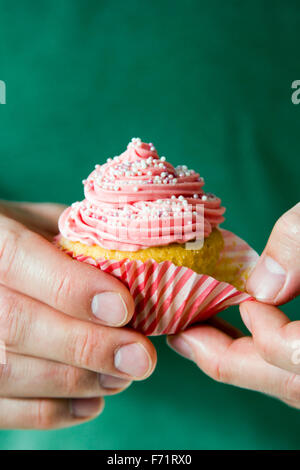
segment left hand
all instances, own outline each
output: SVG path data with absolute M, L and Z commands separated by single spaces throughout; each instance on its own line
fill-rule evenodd
M 130 293 L 122 283 L 111 275 L 86 264 L 73 260 L 50 242 L 57 231 L 57 220 L 63 209 L 61 205 L 18 203 L 0 201 L 0 429 L 55 429 L 77 425 L 95 418 L 102 412 L 104 402 L 103 397 L 124 391 L 134 380 L 141 380 L 151 375 L 156 363 L 156 351 L 149 339 L 131 328 L 121 328 L 129 323 L 134 312 L 134 303 Z
M 246 336 L 220 318 L 214 318 L 206 323 L 192 327 L 182 333 L 168 337 L 168 344 L 180 354 L 192 360 L 207 374 L 218 381 L 265 393 L 278 398 L 289 405 L 300 409 L 300 321 L 291 322 L 285 314 L 275 306 L 287 302 L 300 294 L 300 202 L 281 217 L 275 225 L 265 249 L 247 283 L 247 291 L 260 301 L 247 301 L 240 305 L 241 317 L 253 336 Z

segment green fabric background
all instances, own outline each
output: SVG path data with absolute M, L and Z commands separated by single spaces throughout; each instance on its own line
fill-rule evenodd
M 87 176 L 95 164 L 122 151 L 133 135 L 154 143 L 160 152 L 176 164 L 184 163 L 197 169 L 206 178 L 206 187 L 220 196 L 227 209 L 225 227 L 236 232 L 260 252 L 276 219 L 299 199 L 300 107 L 291 104 L 291 82 L 300 78 L 299 62 L 300 10 L 299 1 L 175 0 L 30 0 L 13 2 L 0 0 L 0 79 L 7 83 L 7 105 L 0 106 L 0 198 L 19 200 L 71 202 L 83 198 L 81 179 Z M 124 393 L 106 400 L 106 409 L 99 419 L 76 428 L 49 432 L 0 431 L 0 449 L 137 449 L 146 448 L 221 449 L 299 449 L 299 412 L 261 394 L 215 383 L 193 365 L 168 349 L 163 338 L 156 338 L 154 342 L 158 349 L 158 366 L 152 377 L 143 383 L 137 383 Z M 294 318 L 298 318 L 299 298 L 283 309 Z M 222 315 L 240 325 L 238 309 L 233 308 Z

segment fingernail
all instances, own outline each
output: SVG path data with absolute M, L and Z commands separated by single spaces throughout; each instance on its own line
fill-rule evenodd
M 129 375 L 133 377 L 143 377 L 150 372 L 151 364 L 151 359 L 148 353 L 142 344 L 138 343 L 133 343 L 121 347 L 117 350 L 115 354 L 114 361 L 116 369 Z
M 74 399 L 70 400 L 70 405 L 71 413 L 74 417 L 81 418 L 85 418 L 93 416 L 98 414 L 101 412 L 103 405 L 103 400 L 102 400 L 98 398 L 89 398 L 85 399 L 83 398 L 81 399 Z
M 99 379 L 100 385 L 104 388 L 112 389 L 119 388 L 123 388 L 127 387 L 130 383 L 130 381 L 109 375 L 103 374 L 99 374 Z
M 168 337 L 167 344 L 168 342 L 169 346 L 179 354 L 187 359 L 194 361 L 194 356 L 193 351 L 191 347 L 182 337 L 183 336 L 170 336 L 172 337 Z
M 282 288 L 285 282 L 286 276 L 286 272 L 274 259 L 267 255 L 263 255 L 254 270 L 251 274 L 249 279 L 247 283 L 247 290 L 257 299 L 262 301 L 275 300 L 275 299 Z
M 122 297 L 119 293 L 115 292 L 104 292 L 94 296 L 91 306 L 93 314 L 99 319 L 104 322 L 110 325 L 118 326 L 124 323 L 127 317 L 128 313 L 126 305 Z

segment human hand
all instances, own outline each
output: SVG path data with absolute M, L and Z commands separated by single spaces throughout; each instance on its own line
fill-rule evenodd
M 130 385 L 131 381 L 143 379 L 152 374 L 156 361 L 156 353 L 153 345 L 145 336 L 128 328 L 116 328 L 128 324 L 134 312 L 134 302 L 126 287 L 115 278 L 86 264 L 74 260 L 57 249 L 49 242 L 57 232 L 57 220 L 64 207 L 52 204 L 8 203 L 1 201 L 0 209 L 0 340 L 6 344 L 6 364 L 0 364 L 0 428 L 51 429 L 75 425 L 96 417 L 103 409 L 103 396 L 118 393 Z
M 204 324 L 195 326 L 177 335 L 168 337 L 168 344 L 180 354 L 192 360 L 207 374 L 218 381 L 269 394 L 296 408 L 300 408 L 300 321 L 291 322 L 285 314 L 276 307 L 299 295 L 300 291 L 300 202 L 278 220 L 274 227 L 265 249 L 247 283 L 247 291 L 261 302 L 247 301 L 239 305 L 242 319 L 253 336 L 246 336 L 220 318 L 215 318 Z

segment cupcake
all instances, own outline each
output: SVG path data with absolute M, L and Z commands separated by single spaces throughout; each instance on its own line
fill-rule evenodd
M 84 183 L 85 200 L 74 204 L 63 213 L 59 221 L 59 228 L 62 235 L 59 243 L 62 248 L 77 255 L 85 255 L 95 259 L 101 258 L 119 260 L 125 259 L 146 261 L 151 258 L 157 262 L 170 261 L 175 265 L 188 267 L 198 273 L 212 274 L 224 244 L 221 233 L 217 227 L 224 219 L 223 214 L 225 210 L 221 205 L 221 200 L 213 194 L 203 192 L 204 180 L 193 170 L 189 170 L 185 165 L 174 167 L 163 157 L 159 156 L 153 144 L 144 143 L 137 137 L 129 143 L 125 152 L 101 165 L 97 165 Z
M 198 173 L 184 165 L 174 167 L 164 156 L 160 157 L 152 143 L 145 143 L 134 137 L 121 155 L 110 158 L 102 165 L 97 165 L 87 179 L 83 181 L 85 199 L 74 203 L 64 211 L 59 220 L 60 235 L 56 239 L 56 244 L 74 258 L 91 264 L 114 275 L 123 281 L 130 290 L 135 300 L 136 311 L 131 325 L 147 334 L 160 334 L 177 332 L 193 322 L 204 319 L 227 306 L 249 297 L 238 290 L 244 284 L 246 273 L 256 260 L 253 250 L 236 236 L 218 227 L 224 220 L 225 209 L 221 206 L 221 200 L 213 194 L 204 191 L 204 180 Z

